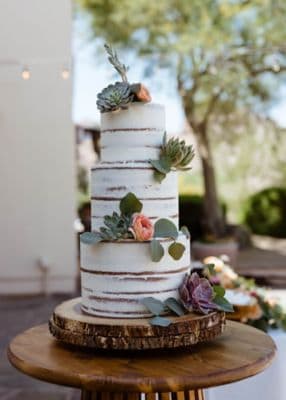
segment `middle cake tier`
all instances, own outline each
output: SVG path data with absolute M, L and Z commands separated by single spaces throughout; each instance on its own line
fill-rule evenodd
M 157 182 L 154 178 L 154 170 L 149 163 L 139 163 L 137 162 L 125 164 L 117 163 L 110 164 L 102 162 L 91 169 L 91 206 L 92 230 L 97 231 L 103 224 L 103 219 L 105 215 L 111 215 L 114 211 L 118 212 L 120 200 L 129 192 L 133 192 L 143 204 L 143 213 L 154 222 L 160 218 L 167 218 L 174 222 L 178 228 L 178 191 L 177 172 L 171 171 L 161 183 Z

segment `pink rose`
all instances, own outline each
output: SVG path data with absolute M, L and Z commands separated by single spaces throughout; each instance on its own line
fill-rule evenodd
M 132 224 L 130 228 L 130 230 L 132 233 L 135 239 L 139 241 L 145 241 L 150 240 L 153 236 L 154 232 L 154 228 L 152 223 L 149 218 L 142 214 L 136 213 L 132 215 Z

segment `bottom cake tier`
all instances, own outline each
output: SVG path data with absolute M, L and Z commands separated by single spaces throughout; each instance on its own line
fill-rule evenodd
M 170 239 L 161 239 L 160 241 L 165 250 L 164 257 L 158 262 L 151 261 L 150 242 L 137 242 L 130 240 L 111 242 L 103 242 L 93 245 L 81 244 L 81 272 L 82 310 L 89 314 L 101 317 L 120 318 L 140 318 L 151 317 L 150 313 L 141 302 L 142 298 L 153 297 L 163 301 L 170 297 L 178 298 L 178 289 L 185 275 L 190 269 L 190 249 L 189 240 L 181 233 L 176 241 L 185 245 L 184 255 L 178 260 L 174 260 L 168 253 L 168 247 L 174 241 Z

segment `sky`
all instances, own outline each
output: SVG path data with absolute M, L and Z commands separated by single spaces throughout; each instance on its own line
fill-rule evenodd
M 74 78 L 73 85 L 73 119 L 75 123 L 87 126 L 99 125 L 100 119 L 100 114 L 96 106 L 96 98 L 98 93 L 109 84 L 119 79 L 119 75 L 114 74 L 114 69 L 104 57 L 96 55 L 94 45 L 88 38 L 86 23 L 82 21 L 76 21 L 75 24 L 73 42 L 73 74 Z M 184 117 L 179 98 L 174 87 L 170 86 L 170 80 L 167 75 L 163 70 L 159 70 L 154 71 L 153 79 L 147 78 L 143 78 L 142 65 L 138 60 L 129 60 L 130 71 L 128 73 L 129 81 L 134 82 L 143 81 L 150 91 L 154 102 L 164 104 L 166 109 L 166 128 L 169 133 L 178 133 L 184 128 Z M 269 116 L 275 120 L 281 126 L 286 127 L 286 87 L 282 87 L 279 94 L 281 100 L 275 104 L 269 112 Z M 154 86 L 154 81 L 158 83 Z

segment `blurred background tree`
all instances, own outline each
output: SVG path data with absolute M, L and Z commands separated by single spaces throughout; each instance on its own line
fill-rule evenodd
M 187 121 L 196 138 L 198 151 L 202 166 L 204 186 L 204 222 L 205 232 L 215 237 L 223 237 L 226 233 L 226 223 L 218 196 L 212 144 L 217 130 L 223 133 L 223 137 L 232 139 L 233 129 L 223 129 L 230 124 L 232 114 L 234 122 L 239 114 L 264 113 L 276 99 L 277 91 L 285 76 L 281 73 L 286 71 L 286 32 L 285 28 L 286 4 L 285 0 L 175 0 L 155 2 L 151 0 L 77 0 L 83 10 L 87 11 L 90 16 L 92 31 L 95 37 L 132 52 L 152 65 L 161 65 L 170 70 L 170 76 L 175 80 Z M 219 125 L 222 129 L 213 129 Z M 243 118 L 240 123 L 249 119 Z

